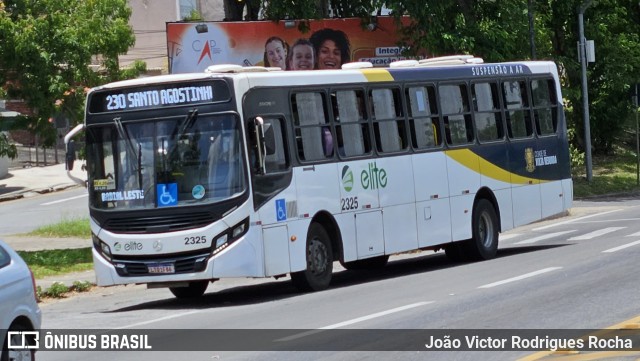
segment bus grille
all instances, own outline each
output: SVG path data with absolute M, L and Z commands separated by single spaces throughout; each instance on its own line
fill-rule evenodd
M 166 259 L 155 261 L 125 261 L 113 260 L 114 264 L 121 265 L 115 269 L 119 275 L 124 277 L 158 275 L 167 275 L 167 273 L 161 274 L 154 273 L 156 274 L 149 273 L 148 265 L 161 263 L 166 264 L 168 263 Z M 175 259 L 169 263 L 173 264 L 174 268 L 174 274 L 200 272 L 206 268 L 206 263 L 209 253 L 196 256 L 189 256 Z
M 215 221 L 214 217 L 210 213 L 204 212 L 176 215 L 145 217 L 132 217 L 112 218 L 105 222 L 103 228 L 111 232 L 117 233 L 136 234 L 141 234 L 155 232 L 168 232 L 185 230 L 203 227 L 208 225 Z

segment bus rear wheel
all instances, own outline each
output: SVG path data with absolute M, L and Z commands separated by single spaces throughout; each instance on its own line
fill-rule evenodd
M 291 278 L 293 285 L 297 288 L 303 291 L 319 291 L 328 288 L 332 277 L 333 261 L 333 255 L 331 243 L 327 233 L 323 226 L 317 223 L 312 223 L 309 228 L 306 245 L 306 269 L 302 271 L 292 273 Z
M 474 205 L 472 224 L 472 239 L 465 241 L 464 250 L 467 256 L 472 260 L 485 260 L 495 258 L 498 246 L 499 229 L 498 218 L 492 203 L 485 199 L 481 199 Z
M 196 298 L 202 296 L 205 292 L 208 286 L 209 282 L 207 279 L 202 281 L 197 281 L 189 282 L 188 286 L 184 287 L 171 287 L 169 288 L 172 293 L 176 298 L 181 299 Z

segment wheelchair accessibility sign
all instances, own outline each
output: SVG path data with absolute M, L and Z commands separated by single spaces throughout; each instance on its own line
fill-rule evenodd
M 178 198 L 177 193 L 177 183 L 171 183 L 167 184 L 156 184 L 156 192 L 158 207 L 163 207 L 177 205 Z
M 277 221 L 285 221 L 287 218 L 285 199 L 276 199 L 275 203 L 276 209 L 276 217 Z

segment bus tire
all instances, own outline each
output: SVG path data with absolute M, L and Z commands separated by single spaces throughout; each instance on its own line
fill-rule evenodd
M 383 268 L 388 263 L 389 255 L 381 255 L 383 256 L 378 256 L 370 258 L 348 262 L 343 262 L 341 263 L 344 268 L 348 270 L 355 270 L 376 269 Z
M 472 239 L 466 241 L 464 249 L 466 255 L 472 260 L 486 260 L 494 258 L 496 256 L 498 245 L 499 229 L 498 218 L 492 203 L 485 199 L 481 199 L 474 205 L 472 220 Z
M 208 286 L 209 282 L 207 279 L 202 281 L 195 281 L 189 282 L 189 285 L 185 287 L 171 287 L 169 288 L 172 293 L 176 298 L 181 299 L 185 299 L 201 297 L 205 292 Z
M 291 278 L 293 285 L 297 288 L 303 291 L 320 291 L 328 288 L 332 277 L 333 261 L 333 254 L 331 242 L 325 229 L 318 223 L 311 223 L 307 237 L 306 248 L 306 270 L 291 273 Z

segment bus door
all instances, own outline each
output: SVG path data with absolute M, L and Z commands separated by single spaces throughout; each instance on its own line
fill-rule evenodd
M 508 152 L 511 175 L 512 193 L 512 204 L 514 227 L 532 222 L 541 218 L 540 182 L 535 171 L 535 157 L 537 146 L 531 116 L 527 86 L 525 79 L 515 79 L 502 82 L 502 91 L 505 109 L 507 132 L 510 141 L 508 145 Z
M 472 234 L 471 227 L 471 217 L 475 195 L 481 184 L 479 156 L 470 149 L 475 143 L 475 137 L 467 84 L 462 82 L 439 85 L 439 95 L 443 118 L 445 138 L 451 149 L 446 151 L 447 157 L 447 170 L 450 196 L 452 241 L 471 238 Z
M 435 89 L 434 85 L 414 85 L 407 87 L 406 94 L 410 133 L 412 146 L 417 152 L 411 156 L 412 161 L 413 179 L 415 198 L 415 210 L 418 244 L 420 248 L 437 245 L 451 241 L 451 224 L 449 197 L 449 187 L 447 173 L 447 162 L 445 153 L 442 149 L 443 141 L 439 118 Z
M 411 156 L 407 151 L 410 147 L 410 142 L 403 110 L 401 89 L 393 87 L 371 89 L 369 95 L 375 144 L 377 153 L 382 155 L 375 160 L 368 163 L 362 178 L 362 185 L 371 189 L 377 189 L 380 207 L 383 213 L 384 248 L 385 254 L 392 254 L 418 248 L 417 225 L 414 188 L 413 165 Z
M 534 153 L 534 161 L 536 168 L 536 177 L 541 179 L 540 189 L 541 193 L 541 210 L 543 218 L 562 212 L 565 208 L 565 202 L 562 182 L 562 178 L 570 178 L 569 170 L 564 165 L 568 163 L 562 160 L 567 159 L 565 154 L 561 154 L 561 150 L 566 148 L 559 136 L 558 125 L 559 111 L 557 102 L 558 98 L 555 89 L 555 81 L 551 78 L 543 78 L 530 80 L 534 124 L 538 139 L 538 143 Z

